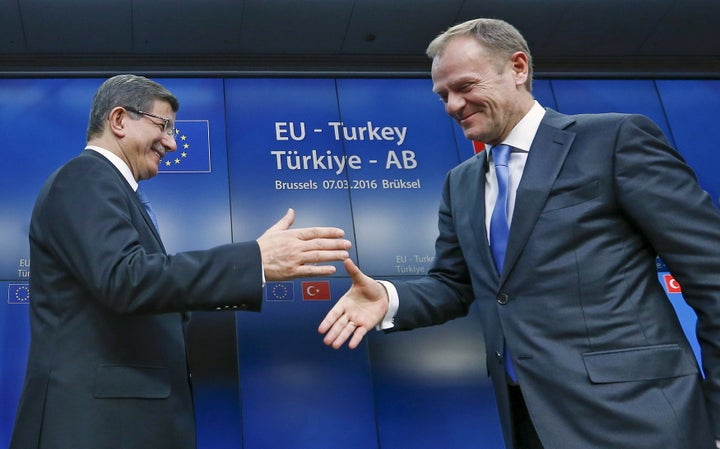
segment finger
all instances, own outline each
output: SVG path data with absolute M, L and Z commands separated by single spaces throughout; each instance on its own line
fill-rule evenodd
M 345 312 L 344 308 L 341 302 L 338 302 L 326 315 L 320 324 L 318 331 L 323 334 L 327 332 L 330 328 Z
M 349 321 L 341 327 L 339 332 L 336 338 L 332 342 L 332 348 L 336 349 L 340 348 L 347 340 L 347 339 L 353 335 L 357 328 L 357 325 L 351 321 Z
M 333 265 L 304 265 L 299 267 L 298 267 L 295 274 L 289 275 L 294 278 L 301 277 L 318 277 L 331 275 L 336 273 L 336 269 Z
M 348 251 L 341 247 L 340 248 L 336 248 L 324 250 L 310 251 L 300 253 L 299 256 L 301 264 L 310 264 L 339 261 L 343 261 L 349 257 Z
M 364 327 L 360 326 L 355 330 L 349 343 L 348 342 L 348 347 L 351 349 L 355 349 L 360 343 L 366 334 L 368 330 Z
M 346 313 L 344 307 L 338 307 L 340 304 L 335 304 L 338 308 L 338 312 L 343 311 L 332 324 L 323 341 L 327 346 L 332 346 L 336 349 L 341 346 L 351 333 L 348 329 L 351 326 L 353 331 L 355 327 L 354 323 L 349 325 L 350 321 Z
M 310 241 L 314 241 L 317 239 L 336 239 L 344 236 L 345 232 L 341 228 L 333 227 L 311 227 L 309 228 L 299 228 L 294 230 L 296 237 L 301 240 Z
M 341 345 L 344 340 L 339 340 L 343 329 L 345 328 L 345 324 L 341 318 L 333 323 L 329 331 L 328 331 L 323 339 L 323 344 L 334 347 L 336 349 Z M 338 346 L 336 346 L 336 342 L 339 342 Z

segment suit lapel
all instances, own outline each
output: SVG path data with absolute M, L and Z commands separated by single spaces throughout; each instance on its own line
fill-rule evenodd
M 121 173 L 113 164 L 113 163 L 96 151 L 90 150 L 84 150 L 82 154 L 90 157 L 94 157 L 106 163 L 111 168 L 113 173 L 117 176 L 118 180 L 123 186 L 128 196 L 132 197 L 135 205 L 141 213 L 144 219 L 146 226 L 149 227 L 162 249 L 163 253 L 166 253 L 162 240 L 159 234 L 147 212 L 137 195 L 132 189 Z
M 545 204 L 551 188 L 559 173 L 575 136 L 573 132 L 562 130 L 574 121 L 570 118 L 549 109 L 540 125 L 531 147 L 526 164 L 517 192 L 506 254 L 503 278 L 512 270 L 526 243 Z

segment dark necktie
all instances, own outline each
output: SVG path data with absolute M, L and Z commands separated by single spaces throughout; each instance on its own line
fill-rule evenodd
M 506 145 L 497 145 L 491 149 L 498 183 L 498 195 L 491 218 L 490 227 L 490 241 L 491 249 L 498 272 L 502 273 L 509 232 L 508 215 L 508 189 L 509 175 L 508 162 L 511 151 L 511 147 Z M 513 384 L 517 384 L 517 378 L 509 351 L 507 345 L 505 345 L 504 363 L 506 372 Z
M 151 204 L 148 198 L 142 189 L 138 186 L 136 193 L 141 202 L 145 208 L 152 221 L 152 222 L 155 227 L 156 231 L 160 232 L 156 216 L 151 206 Z

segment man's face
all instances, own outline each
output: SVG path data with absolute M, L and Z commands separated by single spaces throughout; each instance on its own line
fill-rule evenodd
M 140 119 L 135 119 L 129 116 L 137 117 L 138 114 L 127 113 L 130 120 L 127 121 L 128 131 L 124 154 L 136 180 L 144 180 L 156 176 L 162 159 L 167 153 L 177 150 L 175 139 L 165 131 L 165 120 L 147 115 L 140 115 Z M 150 114 L 170 120 L 170 128 L 174 128 L 175 115 L 170 104 L 163 101 L 155 101 L 151 110 L 143 111 Z
M 522 84 L 526 78 L 522 73 L 517 73 L 517 64 L 511 58 L 499 61 L 490 54 L 473 37 L 459 36 L 452 39 L 441 53 L 434 58 L 432 68 L 433 91 L 439 95 L 444 103 L 446 112 L 460 124 L 467 139 L 496 144 L 503 140 L 523 115 L 521 102 L 527 94 Z

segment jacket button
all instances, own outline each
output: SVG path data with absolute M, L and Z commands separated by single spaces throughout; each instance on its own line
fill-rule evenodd
M 502 355 L 500 352 L 496 351 L 495 354 L 495 356 L 498 361 L 502 361 L 503 356 Z
M 504 305 L 508 303 L 509 297 L 506 293 L 499 293 L 496 298 L 497 302 L 501 305 Z

